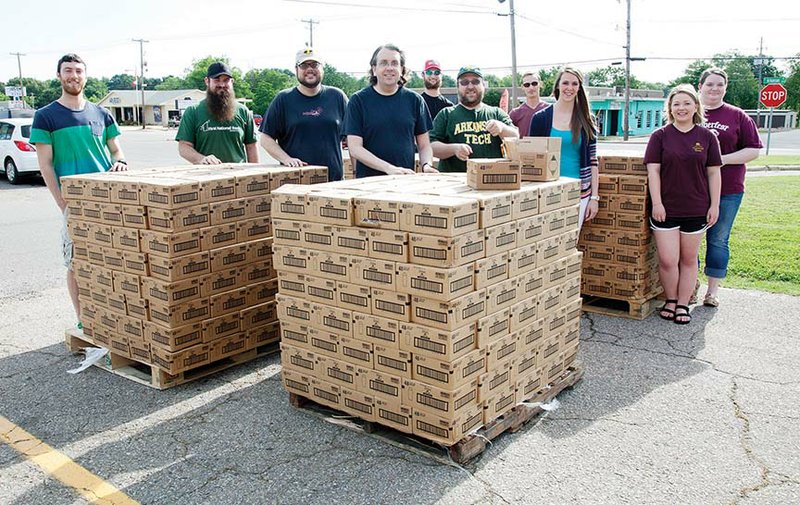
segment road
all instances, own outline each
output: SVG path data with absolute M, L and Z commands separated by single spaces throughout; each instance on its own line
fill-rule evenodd
M 788 131 L 776 131 L 772 133 L 770 141 L 770 155 L 800 155 L 800 128 Z M 628 142 L 613 140 L 605 140 L 600 142 L 598 146 L 598 155 L 607 154 L 629 152 L 633 154 L 643 155 L 649 136 L 631 138 Z M 766 148 L 767 142 L 767 132 L 760 132 L 759 135 L 763 144 Z M 762 154 L 765 154 L 766 149 L 762 149 Z
M 0 415 L 142 504 L 249 503 L 327 504 L 518 503 L 779 504 L 800 503 L 800 438 L 797 433 L 800 405 L 799 361 L 800 298 L 723 288 L 720 309 L 694 308 L 692 325 L 683 328 L 652 316 L 643 322 L 588 314 L 582 317 L 580 358 L 588 370 L 582 382 L 560 396 L 560 407 L 518 432 L 496 440 L 479 460 L 464 467 L 443 464 L 313 417 L 290 407 L 279 380 L 279 358 L 264 358 L 171 390 L 155 391 L 93 367 L 75 376 L 64 373 L 81 361 L 64 350 L 63 329 L 76 324 L 65 288 L 58 249 L 59 215 L 41 182 L 14 186 L 0 180 L 0 252 L 4 272 L 0 292 Z M 76 493 L 0 441 L 0 504 L 86 504 Z M 177 162 L 174 143 L 126 132 L 124 145 L 132 164 L 145 165 L 141 152 L 152 158 L 172 152 L 158 164 Z

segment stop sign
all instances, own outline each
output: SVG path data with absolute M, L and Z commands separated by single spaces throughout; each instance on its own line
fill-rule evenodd
M 783 85 L 778 83 L 772 83 L 763 87 L 760 92 L 759 99 L 764 106 L 771 108 L 778 107 L 786 101 L 787 95 L 787 91 Z

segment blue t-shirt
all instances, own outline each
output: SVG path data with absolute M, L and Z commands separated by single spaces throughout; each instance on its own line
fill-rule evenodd
M 354 94 L 348 103 L 347 110 L 345 134 L 363 137 L 363 147 L 380 159 L 398 167 L 414 169 L 415 163 L 415 137 L 431 130 L 431 119 L 422 97 L 413 92 L 401 87 L 393 95 L 385 96 L 378 93 L 373 87 L 369 86 Z M 386 173 L 371 168 L 358 161 L 356 165 L 356 177 L 380 176 Z
M 563 177 L 568 177 L 580 179 L 580 142 L 572 142 L 573 136 L 571 130 L 559 130 L 551 127 L 550 137 L 561 137 L 561 154 L 560 175 Z
M 264 116 L 264 120 L 258 129 L 276 140 L 282 149 L 289 155 L 312 165 L 328 166 L 328 176 L 330 181 L 341 180 L 343 176 L 341 142 L 347 103 L 346 95 L 336 87 L 322 86 L 321 91 L 312 97 L 302 94 L 296 87 L 282 91 L 274 98 Z

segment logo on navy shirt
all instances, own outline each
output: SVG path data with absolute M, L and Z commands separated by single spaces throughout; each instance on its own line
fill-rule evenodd
M 317 117 L 321 116 L 324 111 L 323 107 L 319 106 L 319 107 L 313 109 L 302 113 L 303 116 L 312 116 Z

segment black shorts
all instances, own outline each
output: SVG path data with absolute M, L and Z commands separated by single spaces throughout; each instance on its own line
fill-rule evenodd
M 663 231 L 678 230 L 682 233 L 687 234 L 696 234 L 705 232 L 708 227 L 706 216 L 700 217 L 667 217 L 665 221 L 657 221 L 650 217 L 650 226 L 653 231 Z

